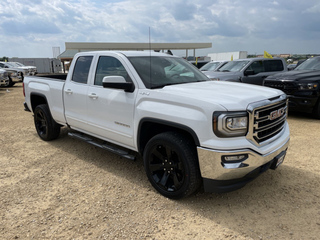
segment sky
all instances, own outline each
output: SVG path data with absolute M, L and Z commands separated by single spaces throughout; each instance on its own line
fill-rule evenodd
M 158 43 L 169 43 L 208 42 L 213 44 L 211 49 L 196 50 L 196 56 L 204 56 L 211 53 L 246 51 L 250 54 L 263 54 L 264 50 L 272 54 L 320 54 L 320 0 L 279 0 L 275 1 L 259 0 L 160 0 L 77 0 L 1 0 L 0 7 L 0 56 L 33 58 L 54 57 L 53 48 L 59 47 L 61 54 L 65 49 L 65 42 L 128 42 L 132 43 L 149 42 L 149 28 L 151 42 Z M 172 51 L 177 55 L 185 55 L 185 51 Z M 189 50 L 189 55 L 193 55 L 193 51 Z

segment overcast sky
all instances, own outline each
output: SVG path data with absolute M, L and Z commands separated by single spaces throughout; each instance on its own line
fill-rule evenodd
M 233 1 L 229 0 L 134 0 L 7 0 L 1 0 L 0 9 L 0 56 L 15 57 L 53 57 L 53 47 L 60 47 L 61 54 L 65 49 L 65 42 L 149 42 L 149 26 L 151 30 L 151 42 L 212 42 L 212 49 L 197 50 L 197 55 L 206 55 L 210 53 L 238 51 L 246 51 L 250 54 L 260 54 L 265 50 L 271 54 L 282 53 L 320 53 L 320 0 L 280 0 L 276 1 L 258 0 Z M 191 56 L 194 51 L 189 51 Z M 181 52 L 173 52 L 179 55 Z

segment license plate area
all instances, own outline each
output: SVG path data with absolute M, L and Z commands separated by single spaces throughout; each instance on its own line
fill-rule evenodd
M 280 166 L 283 162 L 286 154 L 286 150 L 282 152 L 274 158 L 274 160 L 270 168 L 274 170 Z

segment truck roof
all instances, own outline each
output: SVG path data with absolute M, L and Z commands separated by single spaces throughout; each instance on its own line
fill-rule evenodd
M 282 59 L 284 58 L 275 57 L 271 59 L 272 58 L 257 57 L 255 58 L 250 58 L 236 59 L 232 61 L 240 61 L 247 60 L 251 61 L 262 60 L 267 60 L 278 59 Z
M 162 56 L 171 57 L 173 56 L 165 53 L 162 53 L 150 51 L 92 51 L 88 52 L 81 52 L 77 54 L 84 54 L 82 53 L 89 54 L 103 54 L 101 55 L 108 53 L 122 54 L 128 57 L 145 56 Z

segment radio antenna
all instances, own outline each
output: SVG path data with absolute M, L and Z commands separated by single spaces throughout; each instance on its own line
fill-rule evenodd
M 149 26 L 149 71 L 150 77 L 149 75 L 150 79 L 150 89 L 152 86 L 152 81 L 151 66 L 151 29 Z

